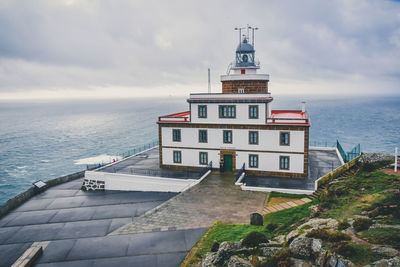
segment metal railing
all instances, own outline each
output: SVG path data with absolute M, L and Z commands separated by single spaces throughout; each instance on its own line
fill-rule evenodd
M 157 140 L 155 140 L 147 144 L 134 147 L 134 148 L 122 153 L 117 154 L 115 159 L 114 162 L 104 162 L 93 164 L 87 164 L 86 167 L 87 170 L 92 170 L 103 167 L 103 166 L 116 162 L 120 160 L 139 153 L 143 151 L 159 145 L 159 141 Z
M 342 147 L 338 140 L 337 139 L 336 146 L 337 148 L 342 157 L 344 162 L 346 163 L 352 160 L 357 157 L 361 154 L 361 148 L 360 144 L 356 145 L 351 151 L 346 153 Z
M 245 164 L 244 162 L 242 167 L 238 172 L 236 176 L 236 181 L 238 181 L 242 174 L 245 173 Z
M 320 147 L 336 147 L 336 145 L 337 144 L 333 143 L 326 141 L 325 141 L 314 140 L 309 142 L 309 146 Z

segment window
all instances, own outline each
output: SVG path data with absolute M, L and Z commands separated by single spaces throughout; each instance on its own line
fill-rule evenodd
M 243 88 L 238 88 L 238 93 L 240 94 L 244 94 L 245 92 Z
M 290 133 L 288 132 L 280 132 L 280 145 L 288 145 L 286 146 L 290 145 Z
M 208 163 L 208 153 L 206 152 L 199 152 L 199 164 L 202 165 L 207 165 Z
M 258 144 L 258 131 L 249 131 L 249 144 Z
M 182 160 L 181 155 L 181 151 L 173 151 L 173 162 L 175 163 L 179 163 L 183 162 L 180 160 Z
M 259 118 L 258 105 L 250 105 L 249 108 L 249 118 L 252 119 L 257 119 Z
M 224 130 L 223 133 L 223 143 L 232 143 L 232 131 L 230 130 Z
M 250 154 L 249 157 L 249 167 L 252 168 L 258 168 L 258 155 L 256 155 Z
M 236 106 L 226 105 L 220 105 L 219 108 L 219 118 L 236 118 Z
M 280 156 L 280 169 L 283 170 L 289 170 L 290 163 L 289 156 Z
M 201 118 L 207 118 L 207 106 L 205 105 L 199 105 L 198 108 L 198 117 Z
M 176 142 L 180 142 L 181 140 L 181 130 L 179 129 L 173 129 L 173 134 L 172 132 L 173 136 L 173 141 Z
M 208 130 L 199 130 L 199 143 L 206 143 L 208 142 L 207 131 Z

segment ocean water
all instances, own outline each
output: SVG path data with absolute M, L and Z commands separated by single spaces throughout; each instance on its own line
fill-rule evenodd
M 29 102 L 0 102 L 0 204 L 29 188 L 34 181 L 50 179 L 85 169 L 84 163 L 90 163 L 100 160 L 116 158 L 115 156 L 138 146 L 157 140 L 157 116 L 188 110 L 188 105 L 185 98 L 156 98 L 152 99 L 59 101 L 45 102 L 41 101 Z M 311 145 L 333 146 L 338 139 L 347 151 L 360 142 L 363 152 L 380 151 L 394 153 L 394 147 L 400 145 L 400 96 L 348 96 L 344 97 L 332 96 L 281 96 L 274 96 L 272 109 L 301 109 L 301 101 L 306 101 L 307 109 L 311 117 L 310 141 Z

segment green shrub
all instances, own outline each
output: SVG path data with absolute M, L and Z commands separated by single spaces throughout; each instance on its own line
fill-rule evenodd
M 335 250 L 335 252 L 344 257 L 349 259 L 354 263 L 358 265 L 364 265 L 369 262 L 378 260 L 374 257 L 374 256 L 370 249 L 371 248 L 367 245 L 354 243 L 352 242 L 344 242 L 339 245 Z
M 344 230 L 350 227 L 351 225 L 346 221 L 348 220 L 340 220 L 338 224 L 338 229 L 340 230 Z
M 348 235 L 338 231 L 332 231 L 324 229 L 313 229 L 313 230 L 309 232 L 306 236 L 308 237 L 321 239 L 325 241 L 334 242 L 339 242 L 345 240 L 351 240 L 350 236 L 348 236 Z
M 378 244 L 382 244 L 391 246 L 397 249 L 400 249 L 400 231 L 399 229 L 391 228 L 372 228 L 367 231 L 363 231 L 361 234 L 361 238 L 371 243 Z
M 289 250 L 285 250 L 278 253 L 274 256 L 266 260 L 256 264 L 257 267 L 277 267 L 275 266 L 283 267 L 287 267 L 291 266 L 292 263 L 290 258 L 290 254 Z
M 279 225 L 275 224 L 271 223 L 272 224 L 268 224 L 266 227 L 266 231 L 267 230 L 271 232 L 275 230 L 278 226 Z
M 213 252 L 217 252 L 219 248 L 220 244 L 218 243 L 220 242 L 214 241 L 211 247 L 211 250 L 209 251 Z
M 254 231 L 254 232 L 249 233 L 243 240 L 242 245 L 248 247 L 254 247 L 260 244 L 261 243 L 268 243 L 267 237 L 263 233 Z
M 354 222 L 353 223 L 354 230 L 358 232 L 363 230 L 367 230 L 372 224 L 372 220 L 368 218 L 356 218 Z

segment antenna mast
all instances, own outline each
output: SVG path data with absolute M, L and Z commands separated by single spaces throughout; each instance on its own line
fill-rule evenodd
M 208 68 L 208 93 L 211 93 L 211 89 L 210 74 L 210 68 Z

